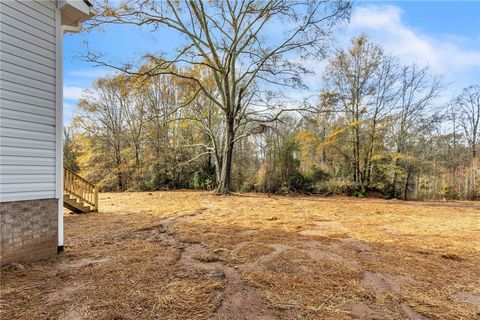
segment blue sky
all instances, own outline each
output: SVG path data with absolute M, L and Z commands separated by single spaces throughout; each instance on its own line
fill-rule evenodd
M 337 29 L 338 46 L 345 47 L 351 38 L 363 32 L 367 33 L 373 41 L 382 45 L 389 52 L 399 57 L 402 63 L 417 63 L 430 66 L 434 72 L 443 75 L 444 81 L 450 85 L 441 98 L 447 101 L 467 85 L 480 83 L 480 1 L 357 1 L 354 5 L 351 23 Z M 81 60 L 80 56 L 85 52 L 85 41 L 93 51 L 101 52 L 112 61 L 125 62 L 137 58 L 146 52 L 167 52 L 174 49 L 178 43 L 177 37 L 171 31 L 160 31 L 153 35 L 147 30 L 132 26 L 107 26 L 100 30 L 78 34 L 67 34 L 64 38 L 64 117 L 67 124 L 75 111 L 75 106 L 83 90 L 89 87 L 95 78 L 111 73 L 108 69 L 95 68 L 92 64 Z M 306 63 L 316 73 L 305 80 L 312 94 L 321 87 L 321 74 L 326 62 L 311 61 Z

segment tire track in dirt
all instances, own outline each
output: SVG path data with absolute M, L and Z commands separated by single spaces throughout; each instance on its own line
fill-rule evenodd
M 189 222 L 197 218 L 203 214 L 206 208 L 193 213 L 167 218 L 159 221 L 158 225 L 137 230 L 132 235 L 145 240 L 160 242 L 172 246 L 181 250 L 181 254 L 177 263 L 185 267 L 201 269 L 210 273 L 213 278 L 222 279 L 225 285 L 222 302 L 213 315 L 219 319 L 241 320 L 246 319 L 273 320 L 275 318 L 261 298 L 259 290 L 246 284 L 241 274 L 236 267 L 229 266 L 223 261 L 212 257 L 208 252 L 206 247 L 200 243 L 192 243 L 181 240 L 176 232 L 172 230 L 175 224 Z
M 342 252 L 346 252 L 352 250 L 369 260 L 373 260 L 378 259 L 372 254 L 373 248 L 365 242 L 348 236 L 349 229 L 343 226 L 340 222 L 320 221 L 314 224 L 316 228 L 298 232 L 304 236 L 319 236 L 328 237 L 330 233 L 344 233 L 348 237 L 336 239 L 338 242 L 328 248 L 322 247 L 318 241 L 312 240 L 304 245 L 313 259 L 330 259 L 338 261 L 352 269 L 364 273 L 360 283 L 363 287 L 372 292 L 375 296 L 379 296 L 383 294 L 389 294 L 397 298 L 399 302 L 399 307 L 404 316 L 409 319 L 420 320 L 428 320 L 428 318 L 413 309 L 407 302 L 402 300 L 401 291 L 402 287 L 406 284 L 414 284 L 415 282 L 411 277 L 394 274 L 375 273 L 364 269 L 362 264 L 351 258 L 345 258 Z M 382 319 L 386 317 L 379 311 L 375 310 L 374 307 L 358 301 L 349 301 L 350 314 L 356 318 L 363 320 Z

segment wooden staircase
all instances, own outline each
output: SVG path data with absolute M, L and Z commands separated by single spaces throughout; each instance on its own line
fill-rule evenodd
M 98 212 L 98 189 L 95 185 L 68 169 L 64 167 L 64 207 L 75 213 L 79 213 Z

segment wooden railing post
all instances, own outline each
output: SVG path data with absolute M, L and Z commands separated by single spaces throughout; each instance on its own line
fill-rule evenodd
M 94 195 L 95 211 L 98 212 L 98 189 L 96 186 L 94 189 Z

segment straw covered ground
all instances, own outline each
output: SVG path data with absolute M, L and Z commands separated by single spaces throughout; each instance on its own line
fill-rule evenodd
M 65 252 L 55 259 L 31 264 L 14 264 L 1 269 L 1 319 L 476 319 L 480 319 L 480 204 L 471 202 L 408 202 L 373 199 L 328 198 L 247 194 L 223 197 L 203 192 L 178 191 L 172 192 L 105 194 L 100 195 L 101 213 L 65 216 Z

